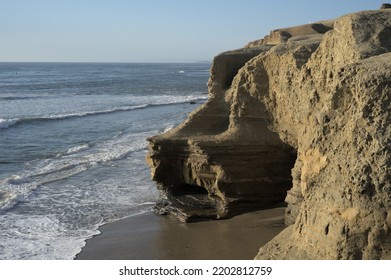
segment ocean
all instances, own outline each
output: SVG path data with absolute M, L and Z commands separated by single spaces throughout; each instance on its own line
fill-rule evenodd
M 151 210 L 158 197 L 155 185 L 150 178 L 150 172 L 145 160 L 147 149 L 147 137 L 169 130 L 186 119 L 188 113 L 205 102 L 210 65 L 206 63 L 179 64 L 91 63 L 0 63 L 0 259 L 49 259 L 73 259 L 81 250 L 86 240 L 99 233 L 98 226 Z

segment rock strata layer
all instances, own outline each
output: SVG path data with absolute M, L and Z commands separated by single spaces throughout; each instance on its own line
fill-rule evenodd
M 246 48 L 221 54 L 214 59 L 208 86 L 209 90 L 209 98 L 207 103 L 191 114 L 186 122 L 165 134 L 155 136 L 149 139 L 150 145 L 147 160 L 152 170 L 152 175 L 161 193 L 162 200 L 157 206 L 158 211 L 163 214 L 167 213 L 176 215 L 180 220 L 187 221 L 209 218 L 218 219 L 261 208 L 284 200 L 286 193 L 292 186 L 290 170 L 295 160 L 296 155 L 292 148 L 281 141 L 276 133 L 266 128 L 266 112 L 256 112 L 247 120 L 246 127 L 242 126 L 233 127 L 230 119 L 231 103 L 225 98 L 234 78 L 245 63 L 260 54 L 270 50 L 272 46 L 259 46 L 255 48 Z M 262 137 L 266 141 L 259 141 Z
M 174 214 L 184 221 L 202 218 L 223 218 L 242 212 L 260 208 L 285 200 L 287 204 L 286 219 L 287 229 L 259 250 L 258 259 L 391 259 L 391 136 L 390 118 L 391 106 L 391 9 L 383 9 L 376 11 L 366 11 L 344 16 L 336 20 L 276 30 L 265 38 L 251 43 L 242 49 L 221 54 L 215 58 L 211 70 L 208 102 L 190 115 L 187 121 L 167 133 L 150 138 L 149 152 L 147 159 L 162 196 L 162 201 L 158 206 L 159 212 Z

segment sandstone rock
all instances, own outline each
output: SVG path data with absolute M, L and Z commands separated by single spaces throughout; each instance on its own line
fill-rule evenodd
M 226 92 L 238 71 L 248 61 L 259 54 L 269 50 L 271 46 L 262 46 L 257 48 L 247 49 L 242 49 L 221 54 L 214 59 L 209 82 L 209 99 L 206 104 L 191 114 L 186 122 L 165 134 L 149 138 L 150 144 L 147 161 L 151 167 L 153 179 L 157 182 L 163 200 L 157 206 L 158 212 L 177 215 L 181 220 L 186 221 L 203 218 L 222 218 L 242 212 L 258 209 L 270 204 L 283 201 L 286 195 L 286 191 L 291 188 L 290 169 L 294 162 L 296 155 L 289 146 L 285 144 L 279 139 L 277 134 L 265 128 L 258 121 L 264 123 L 263 119 L 267 117 L 264 112 L 256 112 L 250 117 L 251 121 L 247 126 L 232 128 L 229 120 L 230 108 L 229 102 L 225 100 Z M 260 137 L 266 140 L 262 142 L 258 142 Z
M 268 73 L 270 87 L 268 92 L 264 92 L 264 101 L 269 111 L 274 117 L 272 128 L 286 142 L 297 148 L 298 156 L 295 166 L 292 171 L 294 185 L 287 195 L 288 208 L 296 210 L 288 212 L 287 221 L 295 223 L 261 249 L 256 258 L 260 259 L 391 259 L 391 240 L 390 225 L 387 219 L 391 207 L 390 152 L 390 144 L 391 52 L 391 10 L 382 10 L 352 14 L 342 17 L 335 22 L 334 30 L 326 34 L 317 50 L 310 55 L 306 63 L 302 65 L 302 59 L 296 60 L 298 49 L 280 45 L 270 51 L 267 56 L 257 58 L 254 65 L 249 65 L 243 68 L 243 73 L 248 68 L 265 69 Z
M 319 41 L 324 33 L 332 29 L 334 21 L 330 20 L 328 21 L 323 21 L 315 23 L 286 28 L 274 30 L 270 32 L 270 34 L 266 36 L 262 39 L 251 42 L 246 45 L 245 48 L 251 48 L 264 45 L 275 45 L 287 42 L 288 41 L 298 41 L 305 40 L 314 39 Z
M 148 161 L 163 197 L 160 212 L 174 214 L 184 221 L 200 218 L 221 218 L 268 205 L 285 199 L 287 203 L 286 222 L 290 226 L 258 251 L 257 259 L 391 259 L 391 147 L 390 106 L 391 92 L 391 10 L 383 9 L 376 11 L 366 11 L 348 15 L 322 25 L 334 28 L 324 34 L 311 25 L 280 29 L 264 40 L 240 50 L 224 53 L 215 58 L 211 71 L 208 102 L 190 115 L 187 121 L 168 133 L 150 138 Z

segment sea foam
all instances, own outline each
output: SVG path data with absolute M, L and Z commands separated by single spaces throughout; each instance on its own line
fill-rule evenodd
M 86 144 L 70 148 L 63 154 L 58 154 L 54 157 L 36 161 L 32 164 L 30 169 L 23 170 L 20 174 L 16 174 L 5 179 L 0 184 L 0 191 L 4 194 L 0 196 L 0 211 L 7 210 L 15 206 L 18 202 L 27 198 L 30 193 L 42 185 L 71 177 L 103 163 L 122 159 L 128 156 L 132 153 L 146 149 L 147 143 L 145 139 L 153 133 L 140 133 L 136 134 L 124 134 L 110 139 L 91 148 Z
M 6 119 L 0 118 L 0 129 L 3 129 L 8 128 L 13 125 L 17 123 L 20 120 L 16 118 Z
M 85 244 L 85 240 L 100 232 L 96 229 L 103 224 L 150 210 L 158 198 L 158 192 L 150 177 L 150 171 L 145 162 L 147 138 L 179 124 L 190 111 L 207 99 L 205 95 L 208 73 L 203 71 L 208 66 L 196 64 L 38 64 L 12 64 L 12 69 L 18 69 L 17 77 L 6 67 L 0 67 L 0 148 L 2 156 L 0 174 L 0 259 L 73 259 Z
M 165 106 L 169 105 L 182 104 L 206 100 L 207 96 L 191 95 L 186 96 L 164 95 L 160 96 L 151 96 L 147 99 L 142 97 L 134 97 L 131 99 L 140 102 L 150 102 L 142 104 L 121 106 L 116 106 L 106 109 L 85 111 L 77 112 L 55 113 L 44 115 L 40 115 L 22 116 L 19 118 L 0 118 L 0 129 L 5 129 L 19 123 L 29 123 L 43 121 L 64 120 L 64 119 L 85 117 L 89 116 L 129 111 L 138 110 L 158 106 Z

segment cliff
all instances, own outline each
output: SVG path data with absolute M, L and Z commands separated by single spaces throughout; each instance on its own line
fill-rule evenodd
M 286 217 L 287 229 L 259 250 L 258 259 L 391 259 L 391 146 L 389 140 L 391 136 L 390 120 L 391 76 L 391 9 L 383 9 L 378 11 L 367 11 L 346 15 L 336 20 L 276 30 L 263 39 L 250 43 L 243 49 L 224 53 L 215 57 L 211 70 L 208 102 L 190 115 L 184 123 L 167 133 L 150 138 L 148 161 L 162 198 L 157 208 L 160 213 L 169 213 L 184 221 L 202 218 L 225 218 L 243 212 L 266 207 L 285 200 L 287 204 Z

